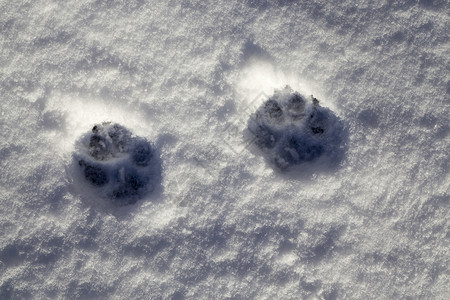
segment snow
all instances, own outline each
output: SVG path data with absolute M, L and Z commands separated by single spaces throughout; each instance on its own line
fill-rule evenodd
M 418 298 L 447 299 L 450 295 L 448 212 L 450 196 L 449 153 L 450 146 L 449 1 L 296 1 L 64 1 L 0 1 L 0 135 L 0 299 L 45 298 L 95 299 L 117 298 L 186 299 L 305 299 Z M 335 168 L 316 168 L 313 163 L 306 173 L 285 174 L 276 170 L 244 135 L 249 118 L 270 95 L 287 85 L 304 95 L 313 95 L 349 128 L 345 154 Z M 131 206 L 107 207 L 98 204 L 101 199 L 76 184 L 71 164 L 78 140 L 95 125 L 107 121 L 120 124 L 136 136 L 149 141 L 161 160 L 161 183 Z

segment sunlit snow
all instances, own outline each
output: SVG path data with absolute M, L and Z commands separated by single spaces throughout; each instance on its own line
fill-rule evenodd
M 449 2 L 444 0 L 324 1 L 257 0 L 231 1 L 157 1 L 131 0 L 0 1 L 0 299 L 450 299 L 449 252 L 450 149 Z M 310 102 L 315 96 L 343 134 L 329 149 L 343 149 L 339 159 L 300 161 L 301 154 L 292 152 L 297 172 L 281 172 L 252 136 L 246 134 L 252 119 L 274 93 L 288 85 Z M 133 162 L 130 152 L 115 152 L 104 161 L 91 159 L 95 165 L 106 163 L 114 179 L 97 178 L 92 185 L 90 170 L 85 173 L 87 155 L 80 166 L 80 153 L 89 154 L 82 137 L 91 136 L 95 124 L 121 124 L 134 139 L 148 142 L 157 159 L 145 190 L 124 175 L 125 166 L 147 173 L 146 167 Z M 137 200 L 122 206 L 104 204 L 115 197 L 112 182 L 132 186 Z M 284 135 L 286 128 L 308 128 L 320 134 L 324 128 L 315 126 L 297 127 L 287 121 L 277 134 Z

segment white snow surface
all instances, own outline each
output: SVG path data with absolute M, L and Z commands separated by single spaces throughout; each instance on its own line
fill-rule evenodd
M 418 0 L 296 1 L 282 0 L 206 1 L 20 0 L 14 1 L 0 0 L 0 299 L 448 299 L 450 295 L 449 253 L 450 145 L 450 3 L 445 0 Z M 348 150 L 338 168 L 305 169 L 304 173 L 289 175 L 278 172 L 259 155 L 249 150 L 241 131 L 260 100 L 287 84 L 306 95 L 313 94 L 348 126 Z M 71 179 L 69 165 L 77 140 L 96 123 L 116 122 L 151 142 L 161 155 L 162 173 L 161 185 L 134 205 L 106 209 L 84 200 Z

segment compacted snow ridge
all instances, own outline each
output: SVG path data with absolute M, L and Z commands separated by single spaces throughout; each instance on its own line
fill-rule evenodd
M 450 5 L 448 0 L 371 0 L 313 1 L 263 0 L 226 1 L 184 0 L 159 1 L 147 0 L 76 0 L 60 1 L 0 0 L 0 299 L 450 299 L 449 211 L 450 191 Z

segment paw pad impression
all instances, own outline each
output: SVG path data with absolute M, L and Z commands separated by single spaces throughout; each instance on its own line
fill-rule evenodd
M 92 130 L 80 138 L 76 145 L 77 150 L 73 157 L 77 166 L 78 171 L 80 171 L 82 180 L 98 190 L 102 194 L 111 200 L 113 204 L 121 206 L 126 205 L 133 204 L 146 193 L 152 190 L 155 181 L 159 176 L 154 150 L 149 142 L 145 139 L 134 135 L 127 129 L 123 126 L 115 123 L 106 122 L 93 126 Z
M 297 165 L 322 159 L 327 159 L 332 163 L 337 161 L 343 152 L 344 128 L 343 123 L 330 109 L 320 106 L 319 101 L 313 97 L 306 97 L 286 86 L 284 89 L 278 90 L 251 115 L 247 123 L 247 130 L 245 134 L 253 136 L 256 144 L 266 158 L 278 168 L 284 170 Z

